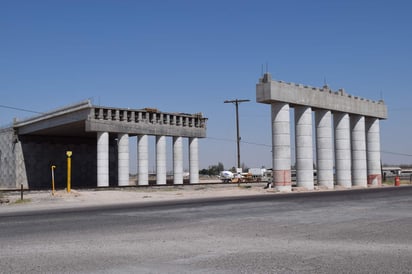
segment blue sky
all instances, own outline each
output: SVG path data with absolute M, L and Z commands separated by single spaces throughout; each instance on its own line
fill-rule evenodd
M 250 167 L 271 165 L 270 106 L 255 103 L 255 85 L 265 66 L 275 79 L 320 87 L 326 82 L 334 90 L 344 88 L 347 93 L 375 100 L 384 99 L 389 111 L 389 119 L 381 122 L 381 142 L 383 163 L 412 163 L 411 127 L 412 101 L 411 83 L 412 67 L 412 2 L 396 0 L 388 1 L 316 1 L 223 1 L 104 1 L 73 0 L 69 1 L 0 1 L 0 85 L 1 105 L 42 112 L 89 98 L 95 103 L 108 106 L 137 108 L 154 107 L 166 112 L 203 112 L 209 119 L 206 139 L 200 141 L 200 168 L 221 162 L 228 168 L 236 165 L 236 152 L 235 107 L 222 101 L 236 99 L 251 99 L 250 103 L 243 103 L 240 107 L 241 152 L 242 162 Z M 14 117 L 22 118 L 29 117 L 32 113 L 0 107 L 0 125 L 9 124 Z

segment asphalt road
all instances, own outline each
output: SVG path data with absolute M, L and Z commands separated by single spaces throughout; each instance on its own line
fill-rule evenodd
M 0 273 L 7 273 L 412 273 L 412 187 L 370 190 L 296 194 L 188 201 L 94 208 L 24 213 L 12 215 L 0 214 Z

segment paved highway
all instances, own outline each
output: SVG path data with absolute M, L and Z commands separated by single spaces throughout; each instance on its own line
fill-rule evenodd
M 226 273 L 412 273 L 412 187 L 401 187 L 369 190 L 295 194 L 193 201 L 78 209 L 11 214 L 0 214 L 0 272 L 5 273 Z

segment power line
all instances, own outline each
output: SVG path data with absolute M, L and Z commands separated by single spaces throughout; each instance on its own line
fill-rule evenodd
M 268 147 L 272 148 L 272 146 L 270 145 L 258 143 L 245 141 L 241 141 L 241 143 L 252 145 L 261 146 Z
M 15 110 L 27 112 L 39 114 L 43 114 L 43 112 L 40 112 L 27 109 L 14 107 L 10 106 L 2 105 L 0 105 L 0 108 L 12 109 Z
M 213 137 L 208 137 L 210 136 L 206 137 L 206 139 L 216 140 L 219 141 L 232 142 L 236 142 L 236 140 L 230 139 L 221 138 Z
M 412 154 L 402 153 L 397 152 L 381 151 L 383 153 L 387 154 L 396 155 L 403 156 L 412 157 Z
M 397 155 L 401 156 L 412 157 L 412 154 L 396 152 L 392 151 L 388 151 L 382 150 L 381 153 L 386 154 Z M 269 147 L 271 148 L 273 146 L 266 144 L 253 142 L 245 141 L 241 140 L 240 142 L 244 144 L 254 145 L 258 146 Z M 233 142 L 231 143 L 236 142 L 236 140 L 230 139 L 221 138 L 215 137 L 207 137 L 207 139 L 209 139 L 218 141 Z
M 240 143 L 252 145 L 268 147 L 272 147 L 271 145 L 259 143 L 244 141 L 240 140 Z M 213 137 L 207 137 L 207 139 L 219 141 L 231 142 L 233 142 L 231 143 L 236 142 L 236 140 L 223 138 Z
M 44 114 L 44 112 L 40 112 L 28 109 L 15 107 L 0 104 L 0 108 L 11 109 L 21 111 L 38 114 Z M 382 150 L 381 153 L 395 155 L 401 156 L 412 157 L 412 154 L 389 151 L 386 151 Z M 242 141 L 239 137 L 238 142 L 251 145 L 261 146 L 268 147 L 272 147 L 271 145 L 259 143 L 244 141 Z M 230 139 L 221 138 L 213 137 L 207 137 L 207 139 L 229 142 L 236 142 L 236 140 Z M 249 100 L 238 100 L 237 99 L 238 103 L 247 101 L 251 101 Z M 229 103 L 229 101 L 225 101 L 225 103 Z M 232 102 L 230 101 L 230 103 L 234 103 Z M 400 110 L 402 109 L 397 109 Z

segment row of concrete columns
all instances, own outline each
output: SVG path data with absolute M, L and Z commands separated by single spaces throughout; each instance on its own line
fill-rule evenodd
M 381 185 L 380 156 L 379 118 L 376 118 L 337 112 L 332 114 L 331 110 L 320 110 L 316 109 L 315 114 L 317 179 L 318 185 L 332 189 L 334 185 L 334 172 L 336 176 L 336 184 L 346 188 L 354 186 L 366 187 L 370 185 Z M 273 181 L 276 188 L 280 191 L 291 191 L 291 157 L 290 134 L 290 107 L 288 103 L 278 102 L 271 104 L 272 122 L 273 170 Z M 312 108 L 307 106 L 295 106 L 295 113 L 296 180 L 297 186 L 314 189 Z M 334 126 L 332 130 L 332 115 Z
M 109 186 L 109 132 L 98 132 L 97 137 L 97 187 L 105 187 Z M 118 136 L 118 186 L 125 186 L 129 185 L 129 134 L 119 133 Z M 138 168 L 138 185 L 149 185 L 149 170 L 148 135 L 137 135 L 137 142 Z M 166 153 L 166 136 L 156 136 L 156 185 L 165 185 L 167 172 Z M 173 179 L 174 184 L 183 184 L 183 137 L 175 136 L 173 139 Z M 199 182 L 198 147 L 198 138 L 189 138 L 189 163 L 190 183 L 194 184 Z

